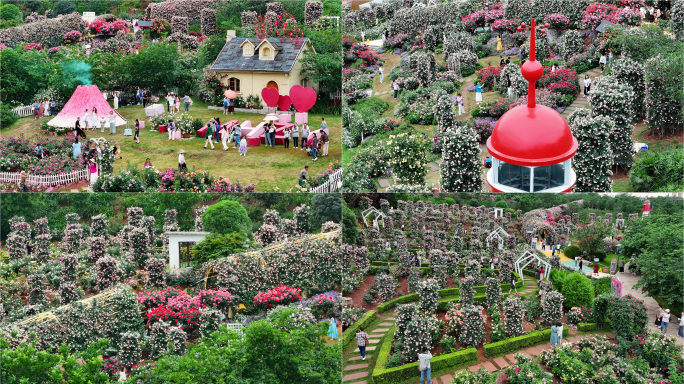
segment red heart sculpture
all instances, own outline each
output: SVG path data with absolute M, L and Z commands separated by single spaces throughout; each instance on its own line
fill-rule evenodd
M 279 98 L 279 93 L 277 89 L 275 88 L 263 88 L 261 92 L 261 94 L 262 98 L 268 107 L 274 107 L 278 104 Z
M 313 107 L 317 99 L 315 90 L 313 88 L 309 87 L 304 88 L 299 85 L 295 85 L 291 87 L 289 94 L 292 103 L 297 111 L 301 113 L 307 112 L 309 110 Z
M 282 111 L 288 111 L 291 105 L 291 100 L 289 96 L 287 95 L 280 95 L 279 97 L 278 104 L 278 108 Z

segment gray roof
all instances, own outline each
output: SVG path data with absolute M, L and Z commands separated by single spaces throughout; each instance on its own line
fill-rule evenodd
M 607 20 L 605 20 L 601 22 L 601 23 L 596 29 L 597 32 L 601 32 L 601 33 L 605 32 L 605 28 L 609 26 L 615 25 L 615 24 Z
M 149 21 L 145 21 L 139 20 L 137 21 L 136 22 L 137 26 L 142 27 L 149 27 L 151 26 L 151 22 Z
M 256 49 L 253 56 L 247 57 L 243 57 L 243 50 L 240 46 L 247 40 L 256 47 L 264 39 L 252 38 L 234 38 L 225 44 L 211 68 L 212 71 L 245 72 L 267 72 L 290 73 L 293 67 L 304 48 L 309 42 L 309 38 L 301 38 L 297 44 L 288 38 L 267 38 L 266 40 L 273 46 L 276 51 L 276 55 L 274 60 L 259 60 L 259 54 Z

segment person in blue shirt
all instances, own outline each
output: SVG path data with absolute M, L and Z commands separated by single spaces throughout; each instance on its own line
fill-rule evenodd
M 476 93 L 476 103 L 479 104 L 482 102 L 482 87 L 479 82 L 477 82 L 475 83 Z
M 78 139 L 78 137 L 76 137 L 75 141 L 72 145 L 73 149 L 73 158 L 76 159 L 80 156 L 81 152 L 81 144 Z
M 36 157 L 39 158 L 43 158 L 43 152 L 42 145 L 39 143 L 35 148 L 36 153 Z

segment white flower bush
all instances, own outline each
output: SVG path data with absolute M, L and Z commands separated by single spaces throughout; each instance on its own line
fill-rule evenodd
M 420 312 L 425 313 L 433 314 L 437 309 L 438 302 L 439 298 L 439 286 L 438 282 L 434 279 L 428 279 L 423 281 L 418 284 L 417 295 L 418 293 L 419 301 L 418 308 Z
M 142 349 L 140 344 L 141 338 L 139 333 L 135 332 L 126 332 L 121 334 L 118 343 L 118 355 L 121 363 L 124 367 L 128 368 L 140 362 L 142 357 Z
M 473 130 L 466 126 L 457 126 L 444 132 L 443 137 L 443 141 L 442 156 L 443 162 L 440 168 L 441 181 L 440 182 L 443 192 L 480 192 L 482 183 L 481 177 L 480 154 L 478 136 Z
M 67 224 L 64 231 L 64 235 L 62 240 L 61 247 L 62 251 L 66 253 L 71 253 L 78 252 L 84 239 L 82 226 L 77 223 L 75 224 Z
M 106 256 L 101 258 L 97 261 L 95 266 L 96 270 L 97 288 L 101 291 L 105 290 L 114 286 L 120 281 L 122 272 L 116 260 L 110 256 Z
M 585 49 L 583 40 L 578 30 L 569 30 L 561 37 L 560 46 L 560 54 L 563 59 L 566 60 L 575 55 L 583 53 Z
M 308 205 L 302 204 L 294 209 L 294 219 L 296 227 L 297 233 L 302 234 L 310 232 L 309 221 L 310 213 L 310 209 Z
M 672 5 L 670 12 L 670 21 L 669 25 L 675 35 L 679 40 L 684 39 L 684 1 L 680 0 L 675 0 Z
M 621 57 L 614 61 L 611 66 L 611 75 L 615 77 L 620 83 L 631 86 L 634 92 L 634 97 L 632 110 L 635 116 L 635 121 L 639 120 L 645 116 L 644 100 L 646 88 L 645 79 L 644 65 L 628 57 Z
M 568 121 L 572 132 L 578 141 L 578 148 L 573 160 L 573 165 L 577 179 L 572 191 L 581 192 L 612 192 L 612 179 L 613 153 L 610 147 L 610 134 L 614 129 L 614 123 L 607 116 L 591 117 L 591 112 L 587 109 L 578 109 L 569 116 Z
M 309 0 L 305 4 L 305 23 L 308 27 L 312 25 L 323 15 L 323 4 L 321 1 Z
M 209 36 L 215 34 L 217 30 L 216 15 L 216 10 L 209 8 L 202 9 L 200 14 L 201 24 L 201 33 L 205 36 Z
M 188 17 L 174 16 L 171 19 L 171 24 L 173 33 L 178 33 L 187 34 L 188 30 Z
M 451 55 L 463 50 L 470 51 L 475 51 L 475 44 L 474 40 L 472 36 L 466 32 L 453 32 L 448 35 L 444 37 L 443 46 L 443 51 L 445 56 L 451 57 Z
M 376 274 L 374 281 L 374 285 L 378 292 L 378 296 L 382 302 L 387 301 L 391 299 L 395 296 L 395 290 L 398 285 L 393 276 L 384 273 L 382 274 Z
M 255 241 L 264 247 L 274 243 L 279 240 L 282 235 L 279 230 L 276 226 L 264 223 L 257 231 L 255 234 Z
M 493 277 L 489 277 L 486 281 L 486 299 L 488 308 L 490 308 L 500 304 L 502 299 L 501 292 L 501 288 L 498 280 Z
M 519 336 L 524 333 L 523 322 L 525 311 L 523 304 L 520 298 L 509 298 L 503 302 L 505 331 L 507 336 L 512 337 Z
M 485 319 L 482 313 L 482 307 L 480 306 L 470 305 L 463 308 L 463 318 L 461 327 L 461 331 L 459 335 L 459 340 L 462 344 L 475 346 L 484 342 L 485 338 Z
M 393 168 L 393 172 L 401 182 L 409 184 L 422 184 L 427 173 L 427 168 L 426 166 L 428 162 L 426 152 L 429 144 L 424 134 L 408 132 L 390 136 L 388 140 L 384 141 L 386 151 L 389 155 L 389 162 Z
M 30 275 L 26 277 L 26 282 L 28 286 L 29 293 L 28 298 L 29 305 L 44 304 L 48 301 L 45 295 L 46 285 L 46 276 L 43 274 L 38 274 L 36 275 Z
M 6 243 L 6 247 L 10 260 L 16 260 L 20 259 L 26 255 L 26 253 L 24 237 L 16 233 L 10 233 L 7 238 Z
M 564 300 L 564 296 L 560 292 L 556 291 L 550 291 L 544 298 L 542 305 L 542 320 L 544 324 L 549 325 L 553 325 L 562 318 L 562 309 Z
M 254 24 L 257 20 L 257 15 L 258 15 L 256 11 L 242 11 L 241 14 L 241 20 L 242 28 L 245 29 L 253 28 Z
M 500 284 L 506 284 L 510 283 L 511 279 L 511 275 L 513 272 L 513 267 L 515 260 L 515 254 L 511 251 L 507 250 L 503 252 L 500 258 L 499 271 L 499 280 Z
M 506 96 L 509 82 L 515 97 L 527 95 L 528 91 L 528 83 L 522 75 L 520 67 L 512 63 L 507 65 L 499 71 L 498 78 L 498 83 L 500 87 L 500 92 Z
M 646 113 L 646 122 L 652 135 L 661 135 L 681 131 L 684 127 L 684 107 L 680 92 L 676 92 L 672 90 L 681 85 L 680 80 L 684 75 L 684 68 L 682 68 L 681 61 L 673 58 L 665 58 L 658 56 L 647 60 L 645 67 L 645 73 L 646 95 L 645 99 Z
M 614 128 L 610 135 L 610 143 L 614 158 L 614 164 L 628 168 L 633 162 L 633 153 L 634 155 L 632 136 L 632 122 L 634 118 L 633 105 L 634 93 L 633 88 L 629 85 L 620 83 L 613 76 L 601 76 L 594 81 L 593 88 L 589 94 L 589 102 L 592 108 L 592 112 L 593 116 L 604 116 L 610 118 L 615 124 Z
M 410 362 L 418 360 L 418 354 L 423 352 L 423 348 L 431 349 L 432 343 L 439 338 L 442 323 L 435 315 L 419 314 L 413 317 L 406 327 L 406 332 L 401 341 L 403 345 L 402 353 Z
M 508 19 L 512 19 L 516 18 L 522 22 L 529 24 L 531 19 L 535 14 L 535 9 L 532 1 L 528 0 L 509 0 L 504 3 L 504 18 Z
M 220 311 L 206 308 L 200 310 L 200 333 L 202 337 L 208 337 L 214 332 L 218 331 L 224 317 L 225 317 Z
M 396 306 L 396 323 L 397 329 L 395 333 L 395 338 L 398 340 L 403 340 L 406 335 L 408 325 L 413 318 L 418 315 L 418 308 L 416 304 L 404 304 Z

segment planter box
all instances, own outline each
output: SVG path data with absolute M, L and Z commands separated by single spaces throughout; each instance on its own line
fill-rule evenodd
M 164 125 L 159 125 L 158 127 L 158 131 L 161 133 L 166 133 L 167 131 L 167 127 Z

